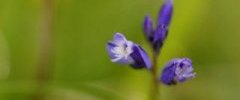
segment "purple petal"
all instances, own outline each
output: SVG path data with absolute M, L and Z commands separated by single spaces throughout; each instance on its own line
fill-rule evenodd
M 191 79 L 195 77 L 195 73 L 193 73 L 192 61 L 188 58 L 181 58 L 183 59 L 179 59 L 178 62 L 177 68 L 175 72 L 176 74 L 176 80 L 180 82 L 183 82 L 187 80 Z
M 164 41 L 167 36 L 168 31 L 166 26 L 162 25 L 160 25 L 160 27 L 159 25 L 155 31 L 153 40 L 153 44 L 154 50 L 158 52 L 159 50 L 162 46 Z
M 133 46 L 133 54 L 132 52 L 131 56 L 133 59 L 135 63 L 133 64 L 132 65 L 133 68 L 144 68 L 145 67 L 149 69 L 151 68 L 151 63 L 150 59 L 144 49 L 137 45 Z
M 134 63 L 133 59 L 130 57 L 126 58 L 122 58 L 117 61 L 117 63 L 122 64 L 130 64 Z
M 117 44 L 122 44 L 126 42 L 127 41 L 124 35 L 120 33 L 116 33 L 114 36 L 113 42 Z
M 116 54 L 112 53 L 112 51 L 111 51 L 114 47 L 118 46 L 117 45 L 111 42 L 108 42 L 107 45 L 107 51 L 111 59 L 115 59 L 117 57 L 113 56 Z
M 167 85 L 172 85 L 176 84 L 175 80 L 174 79 L 175 75 L 176 65 L 174 60 L 173 60 L 169 62 L 164 68 L 162 72 L 160 80 L 161 80 L 161 82 Z
M 133 44 L 131 41 L 127 41 L 125 37 L 120 33 L 116 33 L 114 36 L 114 37 L 113 41 L 108 42 L 107 45 L 107 51 L 110 57 L 112 62 L 116 62 L 122 64 L 130 64 L 134 63 L 134 62 L 130 55 L 128 54 L 125 55 L 120 53 L 120 54 L 115 51 L 118 50 L 124 49 L 121 47 L 126 46 L 124 47 L 125 49 L 129 48 L 127 47 L 132 48 Z
M 169 25 L 170 21 L 171 21 L 173 9 L 173 1 L 171 0 L 165 0 L 165 2 L 162 7 L 159 13 L 158 21 L 157 26 L 162 25 L 170 26 Z
M 144 22 L 144 28 L 143 28 L 146 36 L 149 41 L 151 42 L 153 37 L 153 32 L 154 32 L 153 28 L 152 19 L 148 16 L 146 16 Z
M 188 58 L 182 58 L 182 60 L 180 64 L 183 64 L 178 66 L 180 66 L 187 65 L 185 66 L 192 67 L 192 61 Z
M 117 45 L 111 42 L 108 42 L 107 45 L 107 51 L 109 55 L 110 58 L 112 59 L 116 59 L 117 57 L 115 56 L 117 55 L 112 52 L 112 50 L 113 48 L 117 46 Z M 117 63 L 122 64 L 130 64 L 134 63 L 133 59 L 129 56 L 130 57 L 124 58 L 124 57 L 118 60 L 117 59 Z

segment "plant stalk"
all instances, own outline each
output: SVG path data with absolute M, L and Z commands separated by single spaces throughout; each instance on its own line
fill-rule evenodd
M 47 88 L 46 88 L 48 83 L 51 78 L 51 74 L 53 69 L 53 62 L 54 57 L 53 46 L 53 10 L 54 0 L 42 0 L 42 10 L 41 23 L 40 28 L 41 26 L 40 32 L 41 32 L 39 36 L 39 45 L 38 58 L 36 67 L 36 74 L 35 78 L 36 82 L 36 89 L 32 95 L 31 96 L 31 100 L 45 100 L 47 95 L 46 92 L 47 92 Z
M 151 71 L 152 79 L 152 88 L 151 93 L 150 97 L 151 95 L 151 100 L 159 100 L 159 86 L 160 88 L 159 83 L 157 72 L 157 61 L 159 53 L 158 55 L 158 53 L 154 53 L 154 52 L 153 50 L 152 67 Z

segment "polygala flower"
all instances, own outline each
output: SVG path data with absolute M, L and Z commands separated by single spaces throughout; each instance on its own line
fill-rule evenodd
M 137 68 L 142 68 L 146 67 L 146 68 L 150 69 L 151 65 L 151 62 L 147 54 L 144 49 L 137 44 L 133 43 L 132 41 L 128 41 L 123 34 L 119 33 L 116 33 L 113 38 L 113 40 L 108 42 L 107 45 L 107 50 L 112 62 L 116 62 L 122 64 L 128 64 L 132 66 L 134 68 L 139 69 Z
M 152 23 L 153 25 L 151 18 L 148 16 L 146 16 L 144 21 L 143 28 L 145 35 L 147 39 L 151 44 L 154 50 L 158 53 L 163 44 L 164 41 L 167 36 L 168 32 L 168 28 L 172 17 L 173 7 L 173 1 L 171 0 L 165 0 L 164 4 L 163 5 L 160 10 L 156 27 L 154 30 Z
M 193 70 L 192 61 L 188 58 L 177 58 L 170 61 L 165 65 L 159 78 L 157 76 L 157 60 L 165 40 L 167 37 L 170 23 L 172 18 L 173 8 L 173 0 L 165 0 L 165 1 L 159 12 L 158 17 L 155 28 L 153 22 L 150 16 L 145 16 L 143 27 L 144 34 L 151 47 L 153 56 L 152 61 L 152 63 L 149 57 L 143 48 L 139 45 L 133 42 L 126 39 L 124 35 L 120 33 L 116 33 L 113 37 L 113 40 L 108 42 L 106 46 L 107 47 L 107 51 L 109 55 L 112 62 L 115 62 L 120 64 L 129 65 L 134 68 L 137 69 L 144 68 L 148 69 L 151 74 L 153 78 L 153 86 L 157 89 L 153 89 L 153 94 L 157 94 L 157 91 L 158 86 L 158 82 L 160 83 L 161 82 L 166 85 L 175 85 L 175 84 L 184 82 L 191 79 L 195 77 L 195 73 Z M 156 96 L 152 98 L 157 98 L 157 96 L 157 95 L 153 95 Z M 159 79 L 160 81 L 155 81 Z
M 186 81 L 195 77 L 195 73 L 193 71 L 192 63 L 190 59 L 188 58 L 176 58 L 178 59 L 174 59 L 169 62 L 168 63 L 164 68 L 161 75 L 160 80 L 163 83 L 167 85 L 173 85 L 180 82 L 181 83 Z

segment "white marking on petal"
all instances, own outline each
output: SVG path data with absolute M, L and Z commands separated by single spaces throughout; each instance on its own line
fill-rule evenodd
M 118 33 L 114 36 L 116 37 L 114 39 L 116 40 L 111 41 L 117 46 L 112 48 L 111 47 L 110 53 L 111 51 L 114 55 L 113 54 L 114 58 L 113 57 L 112 62 L 118 62 L 119 60 L 123 60 L 129 62 L 127 63 L 132 63 L 134 62 L 132 58 L 131 59 L 130 54 L 133 52 L 132 47 L 134 45 L 133 42 L 129 41 L 127 41 L 125 37 L 122 34 Z
M 117 57 L 119 58 L 111 59 L 112 62 L 116 62 L 121 59 L 121 57 Z

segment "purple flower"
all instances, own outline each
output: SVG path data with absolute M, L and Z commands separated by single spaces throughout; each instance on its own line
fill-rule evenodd
M 122 64 L 128 64 L 132 66 L 132 67 L 137 69 L 140 68 L 145 68 L 143 67 L 150 68 L 151 66 L 151 62 L 147 54 L 140 46 L 136 44 L 131 41 L 128 41 L 123 34 L 119 33 L 116 33 L 114 36 L 113 40 L 108 42 L 107 45 L 107 50 L 112 62 L 116 62 Z
M 144 26 L 143 28 L 145 33 L 148 40 L 152 45 L 155 51 L 155 52 L 159 52 L 159 51 L 162 46 L 164 41 L 167 36 L 168 32 L 168 28 L 172 17 L 173 7 L 173 1 L 171 0 L 165 0 L 165 2 L 161 8 L 161 10 L 160 10 L 157 23 L 155 31 L 153 27 L 151 18 L 148 16 L 146 16 L 144 22 Z
M 163 70 L 160 78 L 161 82 L 167 85 L 173 85 L 179 82 L 181 83 L 186 81 L 195 77 L 195 73 L 193 71 L 192 63 L 190 59 L 186 58 L 177 58 L 179 59 L 174 59 L 169 62 L 168 63 L 164 68 Z

